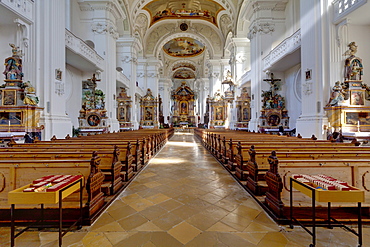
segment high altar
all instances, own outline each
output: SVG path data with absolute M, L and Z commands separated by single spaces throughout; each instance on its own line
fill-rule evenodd
M 362 59 L 354 55 L 357 53 L 357 45 L 352 41 L 348 46 L 349 48 L 344 55 L 348 56 L 345 61 L 344 68 L 344 82 L 337 81 L 332 89 L 330 100 L 324 109 L 326 110 L 330 125 L 336 131 L 344 133 L 363 132 L 370 132 L 370 88 L 365 84 L 364 84 L 362 79 L 363 73 L 363 68 Z
M 87 134 L 102 133 L 108 129 L 107 122 L 108 118 L 106 114 L 107 110 L 105 108 L 105 95 L 101 89 L 97 89 L 97 81 L 101 81 L 95 77 L 94 73 L 92 78 L 82 82 L 82 108 L 79 112 L 79 118 L 78 116 L 80 132 L 82 135 Z
M 173 126 L 177 127 L 181 125 L 185 125 L 191 127 L 196 127 L 196 122 L 194 110 L 195 106 L 195 95 L 193 91 L 189 86 L 187 86 L 185 80 L 181 86 L 176 89 L 172 94 L 173 105 L 172 108 L 173 110 L 171 123 L 172 121 Z
M 128 130 L 132 128 L 134 126 L 131 122 L 131 105 L 132 103 L 131 96 L 128 96 L 127 93 L 126 89 L 122 87 L 118 97 L 116 98 L 117 102 L 117 118 L 119 122 L 120 126 L 120 131 Z
M 35 93 L 36 93 L 35 89 L 29 81 L 23 82 L 23 78 L 21 52 L 14 44 L 9 44 L 12 48 L 12 56 L 5 59 L 5 69 L 3 73 L 5 76 L 4 84 L 0 86 L 1 97 L 0 106 L 0 132 L 6 132 L 10 135 L 2 135 L 5 136 L 10 137 L 14 135 L 19 135 L 23 136 L 26 132 L 30 132 L 32 136 L 41 139 L 41 134 L 42 126 L 39 126 L 40 116 L 41 111 L 43 108 L 37 106 L 39 100 Z
M 237 116 L 236 129 L 248 129 L 248 125 L 250 120 L 250 101 L 251 99 L 247 91 L 247 87 L 242 88 L 241 96 L 237 96 L 236 102 Z
M 285 99 L 286 98 L 275 92 L 279 90 L 279 83 L 280 79 L 274 79 L 273 73 L 270 74 L 271 78 L 263 80 L 270 83 L 270 90 L 266 91 L 262 91 L 262 101 L 263 105 L 262 106 L 261 115 L 259 119 L 259 125 L 261 129 L 275 129 L 281 126 L 285 129 L 289 129 L 289 119 L 288 112 L 285 107 Z
M 159 126 L 158 111 L 159 103 L 158 98 L 153 96 L 151 90 L 147 88 L 147 92 L 145 96 L 144 96 L 140 99 L 141 117 L 140 124 L 140 128 L 158 128 Z

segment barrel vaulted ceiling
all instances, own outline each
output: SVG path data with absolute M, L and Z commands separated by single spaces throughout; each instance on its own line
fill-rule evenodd
M 160 70 L 161 76 L 173 79 L 189 79 L 193 80 L 209 76 L 207 61 L 211 59 L 224 59 L 226 54 L 225 47 L 227 47 L 228 37 L 234 36 L 238 29 L 238 17 L 243 0 L 121 0 L 122 4 L 126 9 L 127 17 L 124 24 L 126 31 L 137 38 L 142 44 L 143 50 L 141 55 L 145 58 L 155 58 L 161 60 L 164 66 Z

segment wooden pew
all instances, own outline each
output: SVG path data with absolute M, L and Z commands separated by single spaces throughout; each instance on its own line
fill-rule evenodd
M 104 195 L 101 191 L 101 186 L 104 179 L 104 174 L 99 170 L 100 158 L 95 151 L 91 159 L 86 159 L 50 160 L 0 160 L 0 173 L 3 178 L 2 188 L 0 188 L 0 209 L 3 213 L 9 211 L 9 206 L 7 203 L 7 198 L 8 192 L 17 188 L 21 187 L 30 183 L 34 180 L 47 175 L 83 175 L 85 184 L 83 194 L 83 202 L 86 206 L 84 215 L 85 219 L 89 221 L 89 218 L 95 214 L 104 205 Z M 67 198 L 65 203 L 63 203 L 65 208 L 79 209 L 79 197 L 76 192 L 75 194 Z M 9 220 L 9 214 L 0 214 L 0 221 L 5 221 Z M 29 209 L 29 205 L 19 205 L 20 208 Z M 48 208 L 56 208 L 58 205 L 44 205 Z M 23 215 L 24 216 L 27 221 L 27 215 Z
M 235 176 L 242 181 L 245 186 L 254 194 L 259 196 L 265 194 L 263 205 L 268 205 L 270 211 L 271 209 L 277 218 L 282 217 L 286 208 L 284 205 L 289 202 L 288 183 L 290 175 L 294 173 L 313 174 L 323 173 L 351 183 L 351 185 L 357 187 L 366 191 L 366 197 L 370 199 L 370 179 L 368 178 L 370 173 L 370 160 L 367 159 L 370 153 L 370 149 L 367 147 L 356 146 L 352 143 L 333 143 L 326 141 L 317 141 L 301 139 L 290 137 L 274 137 L 270 139 L 252 133 L 245 135 L 235 132 L 230 135 L 219 132 L 218 131 L 209 133 L 205 131 L 199 131 L 198 136 L 203 142 L 204 146 L 210 150 L 231 172 L 235 167 Z M 301 205 L 307 205 L 309 200 L 302 198 Z M 235 144 L 236 134 L 239 141 L 239 146 Z M 272 155 L 271 150 L 276 150 L 276 154 Z M 233 135 L 235 139 L 230 138 L 227 142 L 227 138 Z M 337 207 L 344 207 L 338 203 Z M 251 149 L 251 144 L 256 147 Z M 230 131 L 225 131 L 225 133 L 230 133 Z M 216 135 L 220 133 L 220 137 Z
M 78 150 L 114 150 L 114 148 L 119 148 L 119 152 L 117 152 L 118 157 L 118 161 L 120 161 L 122 165 L 121 172 L 121 176 L 124 181 L 128 181 L 133 175 L 134 170 L 132 164 L 134 158 L 131 153 L 131 144 L 129 141 L 128 143 L 124 142 L 114 144 L 114 142 L 106 142 L 84 143 L 76 142 L 70 143 L 58 142 L 54 142 L 44 141 L 46 142 L 28 143 L 11 143 L 10 145 L 12 149 L 17 148 L 23 148 L 24 151 L 31 150 L 35 148 L 40 148 L 45 150 L 51 150 L 55 149 L 64 150 L 66 149 L 75 151 Z M 0 148 L 0 152 L 6 149 Z
M 105 181 L 102 185 L 102 191 L 107 195 L 112 195 L 119 191 L 123 185 L 121 174 L 122 165 L 119 161 L 119 151 L 118 147 L 114 147 L 114 150 L 103 150 L 99 151 L 100 162 L 99 167 L 102 172 L 105 176 Z M 91 151 L 76 152 L 72 150 L 55 149 L 46 151 L 42 150 L 37 150 L 33 149 L 32 152 L 16 151 L 11 149 L 7 149 L 0 153 L 0 160 L 9 160 L 7 159 L 15 160 L 66 160 L 87 159 L 91 157 Z

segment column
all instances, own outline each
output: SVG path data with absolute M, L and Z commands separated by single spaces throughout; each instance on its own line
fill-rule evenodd
M 167 79 L 161 78 L 159 81 L 159 93 L 162 99 L 163 113 L 164 119 L 164 123 L 169 123 L 168 119 L 167 119 L 169 115 L 170 117 L 171 105 L 171 91 L 172 83 L 171 79 Z
M 299 133 L 304 137 L 309 137 L 314 133 L 319 139 L 323 139 L 325 132 L 323 126 L 327 125 L 328 121 L 323 108 L 328 100 L 328 88 L 330 77 L 329 65 L 330 65 L 330 56 L 327 32 L 324 27 L 328 25 L 328 20 L 325 19 L 328 17 L 327 11 L 328 5 L 327 1 L 313 0 L 306 0 L 300 2 L 301 14 L 301 33 L 302 37 L 301 41 L 302 81 L 302 113 L 297 122 L 297 133 Z M 306 78 L 306 72 L 311 74 L 310 78 Z
M 262 59 L 266 56 L 271 49 L 275 41 L 279 40 L 279 35 L 284 26 L 284 11 L 286 3 L 279 1 L 255 1 L 251 7 L 247 17 L 250 20 L 251 24 L 249 28 L 248 38 L 250 41 L 250 52 L 251 80 L 251 120 L 249 124 L 249 129 L 257 131 L 259 122 L 260 112 L 262 107 L 261 96 L 263 90 L 267 91 L 270 87 L 268 83 L 262 80 L 265 79 L 266 75 L 263 69 Z M 279 33 L 274 31 L 279 28 Z
M 140 112 L 140 109 L 135 102 L 135 95 L 139 87 L 143 89 L 141 83 L 137 82 L 139 81 L 138 71 L 140 71 L 138 67 L 139 62 L 138 61 L 137 54 L 140 49 L 140 44 L 136 38 L 126 37 L 120 37 L 117 41 L 117 65 L 123 69 L 123 73 L 129 80 L 129 84 L 128 93 L 131 97 L 133 101 L 131 109 L 131 122 L 133 123 L 134 129 L 139 129 L 139 123 L 140 119 L 137 113 Z
M 59 138 L 64 138 L 67 134 L 71 134 L 72 130 L 72 123 L 66 112 L 66 98 L 65 94 L 58 94 L 55 89 L 57 84 L 64 85 L 66 77 L 65 60 L 65 1 L 53 0 L 47 1 L 35 1 L 36 6 L 35 37 L 36 52 L 35 59 L 36 74 L 37 90 L 36 94 L 39 96 L 40 100 L 39 106 L 44 108 L 43 113 L 39 123 L 45 126 L 42 136 L 42 140 L 49 140 L 54 134 Z M 56 77 L 56 70 L 60 70 L 62 74 L 60 81 Z

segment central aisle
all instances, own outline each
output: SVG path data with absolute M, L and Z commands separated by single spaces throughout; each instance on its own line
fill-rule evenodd
M 99 240 L 101 246 L 107 246 L 111 243 L 115 246 L 172 246 L 233 246 L 296 246 L 285 238 L 283 234 L 279 232 L 280 228 L 267 216 L 248 193 L 243 190 L 240 186 L 200 143 L 195 141 L 193 135 L 189 133 L 176 133 L 159 153 L 100 218 L 90 229 L 90 234 L 104 233 Z M 97 239 L 92 239 L 91 244 L 96 244 Z

